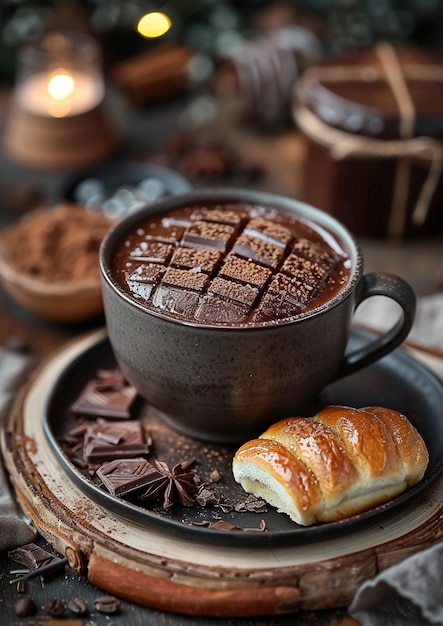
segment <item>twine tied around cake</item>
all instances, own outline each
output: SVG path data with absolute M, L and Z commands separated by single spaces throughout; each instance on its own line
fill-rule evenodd
M 294 116 L 298 126 L 306 135 L 316 142 L 329 147 L 331 158 L 338 161 L 353 158 L 398 158 L 397 163 L 388 230 L 388 236 L 394 239 L 400 238 L 404 230 L 412 159 L 429 164 L 429 171 L 416 202 L 412 215 L 413 223 L 418 226 L 423 225 L 427 217 L 430 205 L 443 169 L 443 143 L 428 136 L 414 137 L 415 115 L 415 108 L 406 83 L 404 71 L 393 47 L 389 44 L 382 42 L 375 49 L 380 60 L 383 73 L 391 89 L 397 104 L 400 116 L 400 138 L 395 140 L 379 139 L 357 135 L 329 125 L 306 107 L 299 103 L 295 104 Z M 347 67 L 326 67 L 312 68 L 306 72 L 299 86 L 299 91 L 306 90 L 307 85 L 315 81 L 344 82 L 363 78 L 366 74 L 369 79 L 381 78 L 381 74 L 375 68 Z M 408 77 L 423 80 L 443 81 L 443 67 L 410 64 L 408 68 Z

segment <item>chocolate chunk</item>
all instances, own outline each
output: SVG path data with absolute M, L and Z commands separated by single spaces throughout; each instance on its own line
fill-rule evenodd
M 189 270 L 196 269 L 207 274 L 212 274 L 221 256 L 221 252 L 214 250 L 197 249 L 187 248 L 177 248 L 174 253 L 171 260 L 171 265 Z
M 203 299 L 198 307 L 195 311 L 195 319 L 202 323 L 215 324 L 234 324 L 240 322 L 245 319 L 248 315 L 251 307 L 246 305 L 229 301 L 222 297 L 212 294 L 207 294 Z
M 165 266 L 155 263 L 144 263 L 132 269 L 132 271 L 128 273 L 127 280 L 128 285 L 133 292 L 148 299 L 153 288 L 160 280 L 165 270 Z
M 192 318 L 199 302 L 199 295 L 203 290 L 208 280 L 208 276 L 200 271 L 173 268 L 169 268 L 166 273 L 153 298 L 153 305 L 162 310 Z
M 161 284 L 157 289 L 152 300 L 153 306 L 163 311 L 171 313 L 191 319 L 193 319 L 200 301 L 200 296 L 198 292 L 181 288 L 177 288 L 170 286 Z
M 89 424 L 84 435 L 84 457 L 89 462 L 101 462 L 121 458 L 130 458 L 148 454 L 149 450 L 150 440 L 146 436 L 144 429 L 139 421 L 128 421 L 112 422 L 99 418 L 95 423 Z
M 293 253 L 301 256 L 309 260 L 314 263 L 317 263 L 330 271 L 338 260 L 337 256 L 330 250 L 318 243 L 314 243 L 304 239 L 299 239 L 294 245 L 292 251 Z
M 285 248 L 291 240 L 293 236 L 291 230 L 268 219 L 261 217 L 256 217 L 249 222 L 247 227 L 244 232 L 253 237 L 258 237 L 272 244 Z
M 198 221 L 193 223 L 191 227 L 184 233 L 182 240 L 182 246 L 194 248 L 203 248 L 215 250 L 219 250 L 225 252 L 230 241 L 235 233 L 235 228 L 229 225 L 203 221 Z
M 145 241 L 147 240 L 141 242 L 136 248 L 129 253 L 129 258 L 133 260 L 149 262 L 154 262 L 164 264 L 171 258 L 174 249 L 174 245 L 156 241 Z
M 136 391 L 132 386 L 127 383 L 121 375 L 116 374 L 115 376 L 98 380 L 90 381 L 86 386 L 76 401 L 72 404 L 70 408 L 73 413 L 122 419 L 131 417 L 130 408 L 137 395 Z
M 232 251 L 242 257 L 253 260 L 266 266 L 275 269 L 283 258 L 284 254 L 284 250 L 281 246 L 243 232 L 234 245 Z
M 106 489 L 113 495 L 118 496 L 122 496 L 134 491 L 141 487 L 146 486 L 152 476 L 153 467 L 149 462 L 142 458 L 136 458 L 134 459 L 118 459 L 105 463 L 98 468 L 96 474 L 101 480 Z
M 270 269 L 261 266 L 248 260 L 233 255 L 229 255 L 218 273 L 220 277 L 234 280 L 238 282 L 246 283 L 262 289 L 272 273 Z
M 191 220 L 199 220 L 210 221 L 230 225 L 235 227 L 239 227 L 243 221 L 247 218 L 247 214 L 242 205 L 229 205 L 229 204 L 224 207 L 214 207 L 216 208 L 201 207 L 197 208 L 191 215 Z
M 66 560 L 50 553 L 34 543 L 29 543 L 8 552 L 8 557 L 12 560 L 26 567 L 30 570 L 36 572 L 44 568 L 46 572 L 42 575 L 45 580 L 53 577 L 64 571 Z
M 218 277 L 212 282 L 209 293 L 221 296 L 233 302 L 251 307 L 259 292 L 256 288 L 248 284 L 244 285 Z
M 179 220 L 164 218 L 161 223 L 161 226 L 157 226 L 156 229 L 155 236 L 152 236 L 148 231 L 145 235 L 145 241 L 156 241 L 160 243 L 173 244 L 182 237 L 184 230 L 191 223 L 187 220 Z
M 294 254 L 290 254 L 282 266 L 281 271 L 290 276 L 313 287 L 317 287 L 321 286 L 329 275 L 328 269 L 316 262 L 314 262 Z
M 289 278 L 282 274 L 277 274 L 271 283 L 269 289 L 269 293 L 284 294 L 285 302 L 292 303 L 296 309 L 303 309 L 310 303 L 316 292 L 316 286 L 304 281 L 302 276 L 297 275 L 291 278 Z
M 254 314 L 254 319 L 258 321 L 269 320 L 275 319 L 275 316 L 284 314 L 285 317 L 291 317 L 305 310 L 308 305 L 316 294 L 316 288 L 300 279 L 298 276 L 291 278 L 281 273 L 277 273 L 272 281 L 267 292 L 263 298 Z
M 169 268 L 166 273 L 162 281 L 162 285 L 169 285 L 175 287 L 201 292 L 204 288 L 208 280 L 207 275 L 197 269 L 188 270 L 173 268 Z

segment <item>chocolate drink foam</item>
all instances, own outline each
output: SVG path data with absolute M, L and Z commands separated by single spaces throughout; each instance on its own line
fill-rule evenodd
M 152 311 L 195 323 L 236 325 L 257 324 L 290 319 L 323 304 L 335 296 L 349 280 L 349 259 L 338 241 L 316 224 L 285 211 L 257 205 L 227 203 L 210 206 L 186 206 L 145 220 L 120 243 L 115 256 L 114 273 L 122 288 L 138 301 Z

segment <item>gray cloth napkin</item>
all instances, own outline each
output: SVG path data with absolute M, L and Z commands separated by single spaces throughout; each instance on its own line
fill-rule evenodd
M 406 559 L 397 565 L 387 569 L 361 586 L 348 610 L 350 615 L 363 626 L 420 626 L 443 625 L 443 542 Z M 418 301 L 417 314 L 409 338 L 423 345 L 428 345 L 434 348 L 443 348 L 443 293 L 422 298 Z M 363 312 L 367 317 L 360 316 L 360 321 L 377 328 L 389 327 L 398 312 L 398 305 L 384 298 L 377 302 L 371 302 L 372 307 Z M 433 370 L 441 376 L 441 368 Z
M 349 614 L 363 626 L 428 626 L 443 625 L 443 542 L 430 547 L 383 571 L 372 580 L 366 582 L 360 587 L 348 609 Z
M 9 550 L 30 542 L 36 537 L 36 531 L 28 521 L 24 519 L 18 508 L 10 490 L 9 482 L 0 455 L 0 551 Z M 22 381 L 31 363 L 31 357 L 26 354 L 0 347 L 0 424 L 1 424 L 10 405 L 14 394 Z

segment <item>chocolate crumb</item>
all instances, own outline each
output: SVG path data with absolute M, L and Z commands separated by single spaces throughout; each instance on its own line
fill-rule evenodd
M 204 507 L 219 504 L 221 499 L 221 495 L 215 490 L 209 488 L 202 485 L 195 499 L 197 503 Z
M 210 473 L 208 480 L 208 483 L 216 483 L 222 481 L 222 476 L 218 469 L 213 469 Z
M 263 500 L 254 496 L 249 495 L 245 500 L 239 503 L 234 507 L 236 512 L 258 512 L 262 513 L 267 511 L 267 503 Z

